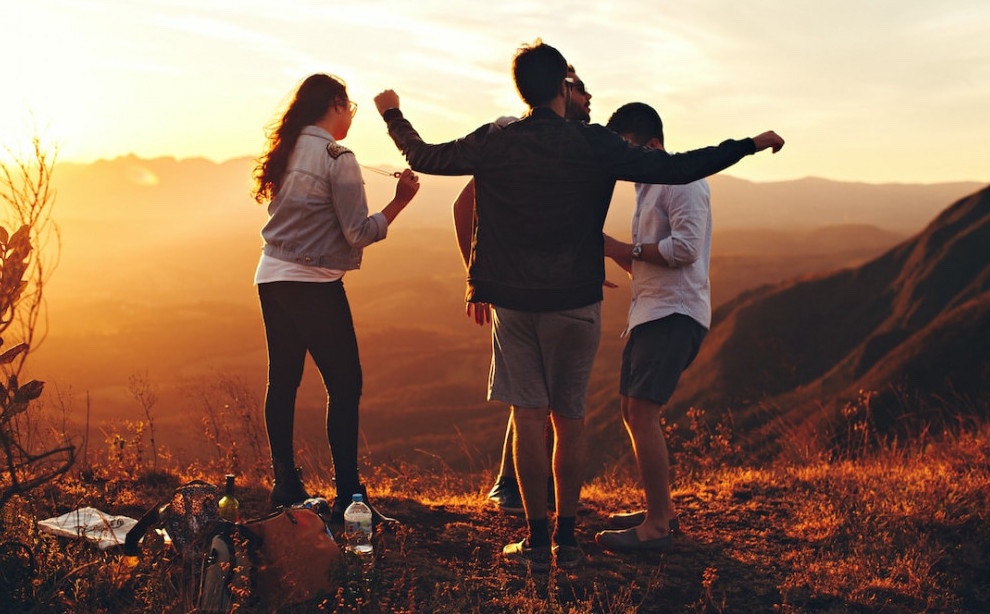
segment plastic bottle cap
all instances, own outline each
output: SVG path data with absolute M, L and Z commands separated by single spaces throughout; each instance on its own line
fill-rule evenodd
M 359 493 L 356 493 L 352 495 L 352 502 L 362 502 L 363 500 L 363 495 Z

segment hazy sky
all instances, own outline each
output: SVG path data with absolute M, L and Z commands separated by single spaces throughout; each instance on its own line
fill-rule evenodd
M 264 130 L 301 79 L 315 71 L 341 75 L 360 108 L 347 144 L 365 164 L 403 164 L 374 109 L 372 96 L 389 86 L 399 91 L 405 112 L 427 140 L 437 142 L 459 137 L 502 114 L 519 114 L 524 108 L 513 87 L 509 70 L 515 48 L 538 37 L 561 50 L 592 90 L 592 120 L 603 124 L 618 105 L 631 101 L 651 102 L 664 116 L 669 150 L 684 150 L 774 129 L 788 141 L 782 153 L 745 159 L 727 174 L 759 181 L 815 176 L 847 181 L 890 182 L 990 181 L 990 3 L 986 0 L 698 0 L 670 2 L 660 0 L 456 2 L 452 0 L 279 0 L 2 0 L 0 38 L 4 86 L 0 99 L 0 145 L 17 148 L 32 131 L 60 144 L 60 161 L 87 161 L 124 155 L 227 158 L 258 155 L 264 144 Z

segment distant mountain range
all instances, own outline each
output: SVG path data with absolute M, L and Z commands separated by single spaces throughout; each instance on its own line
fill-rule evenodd
M 672 405 L 677 409 L 695 406 L 715 409 L 731 408 L 738 412 L 736 426 L 758 437 L 770 435 L 764 431 L 769 418 L 781 418 L 798 431 L 815 431 L 824 439 L 842 435 L 835 430 L 842 412 L 866 412 L 871 426 L 888 432 L 895 426 L 918 425 L 925 421 L 951 422 L 968 413 L 990 414 L 990 187 L 951 204 L 921 232 L 861 266 L 747 291 L 715 311 L 713 325 L 696 362 L 685 374 Z M 866 408 L 861 395 L 873 394 Z
M 229 223 L 245 219 L 252 224 L 256 223 L 250 212 L 260 209 L 250 198 L 254 160 L 240 157 L 218 164 L 204 159 L 145 159 L 129 156 L 87 164 L 61 163 L 55 171 L 55 181 L 59 191 L 58 216 L 67 219 L 121 218 L 121 214 L 134 221 L 166 221 L 188 216 L 214 223 L 219 215 Z M 949 202 L 984 187 L 980 183 L 964 182 L 934 184 L 871 184 L 840 182 L 816 178 L 764 183 L 756 183 L 721 174 L 709 178 L 713 193 L 713 209 L 717 230 L 743 229 L 810 230 L 828 226 L 867 225 L 902 234 L 915 233 Z M 450 205 L 468 178 L 423 176 L 421 192 L 401 217 L 403 225 L 450 227 Z M 631 184 L 619 182 L 608 227 L 626 232 L 635 197 Z M 368 172 L 365 176 L 370 208 L 377 210 L 389 201 L 394 191 L 395 179 Z M 179 224 L 188 232 L 196 232 L 198 228 Z

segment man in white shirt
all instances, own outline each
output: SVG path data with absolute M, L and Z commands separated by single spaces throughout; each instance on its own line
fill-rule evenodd
M 600 532 L 595 539 L 603 548 L 613 551 L 657 551 L 669 548 L 672 534 L 679 528 L 670 493 L 670 463 L 660 419 L 661 410 L 672 394 L 681 374 L 694 359 L 711 323 L 709 268 L 712 226 L 709 184 L 703 179 L 684 185 L 636 184 L 637 202 L 632 222 L 632 243 L 627 244 L 605 235 L 605 254 L 632 275 L 632 299 L 625 333 L 629 337 L 623 353 L 620 381 L 620 404 L 622 416 L 636 457 L 647 505 L 646 511 L 611 515 L 612 523 L 625 528 Z M 618 109 L 606 125 L 631 143 L 654 149 L 664 149 L 662 120 L 654 109 L 644 103 L 630 103 Z

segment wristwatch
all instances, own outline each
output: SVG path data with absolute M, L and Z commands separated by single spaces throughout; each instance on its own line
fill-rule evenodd
M 634 260 L 642 260 L 643 250 L 643 245 L 640 243 L 638 243 L 633 246 L 631 254 Z

